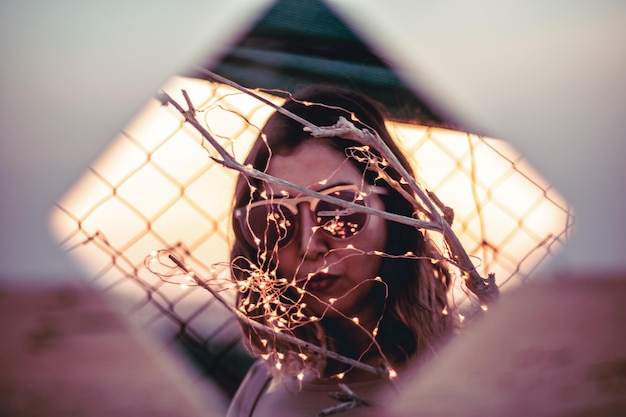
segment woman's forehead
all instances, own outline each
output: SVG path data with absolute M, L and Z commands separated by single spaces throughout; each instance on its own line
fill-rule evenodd
M 288 155 L 272 155 L 267 173 L 274 176 L 303 187 L 315 190 L 321 190 L 336 184 L 363 184 L 363 175 L 344 153 L 325 144 L 315 141 L 306 141 Z M 276 195 L 284 191 L 292 195 L 300 194 L 279 185 L 265 183 L 266 192 Z

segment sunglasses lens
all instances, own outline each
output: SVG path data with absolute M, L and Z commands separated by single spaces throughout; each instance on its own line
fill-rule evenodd
M 316 220 L 318 225 L 329 235 L 337 239 L 344 239 L 351 238 L 363 228 L 367 220 L 367 213 L 357 212 L 346 214 L 346 210 L 344 207 L 331 203 L 323 201 L 319 201 L 316 208 Z M 351 190 L 340 190 L 329 194 L 329 195 L 346 201 L 364 205 L 363 199 L 358 199 L 358 194 Z M 333 215 L 333 212 L 338 213 Z
M 244 230 L 250 243 L 257 245 L 262 249 L 272 250 L 279 246 L 283 246 L 292 239 L 294 233 L 295 217 L 288 208 L 275 204 L 267 204 L 250 208 L 248 215 L 248 224 L 244 226 Z
M 245 222 L 240 216 L 242 229 L 246 238 L 250 244 L 257 246 L 262 250 L 272 250 L 286 246 L 294 237 L 298 221 L 297 216 L 286 204 L 273 203 L 269 202 L 250 206 Z M 366 224 L 368 217 L 367 213 L 353 212 L 339 205 L 324 201 L 319 199 L 315 205 L 315 222 L 325 234 L 335 239 L 348 239 L 356 235 Z M 326 194 L 335 198 L 365 206 L 364 200 L 360 196 L 358 192 L 352 189 L 339 189 Z

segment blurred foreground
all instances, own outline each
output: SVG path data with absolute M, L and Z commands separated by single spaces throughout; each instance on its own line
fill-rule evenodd
M 480 319 L 441 351 L 437 358 L 412 374 L 405 375 L 400 383 L 400 393 L 382 415 L 397 417 L 428 416 L 498 417 L 502 416 L 599 417 L 626 416 L 626 273 L 607 276 L 559 277 L 529 284 L 507 294 Z M 135 330 L 129 330 L 128 323 L 113 312 L 96 291 L 84 285 L 24 287 L 0 282 L 0 416 L 150 416 L 205 417 L 225 415 L 227 400 L 186 362 Z
M 393 402 L 391 415 L 407 417 L 413 416 L 516 417 L 581 417 L 585 416 L 602 417 L 626 416 L 626 274 L 596 274 L 561 276 L 537 281 L 505 294 L 482 318 L 440 352 L 437 358 L 412 375 L 408 375 L 397 400 Z
M 150 342 L 148 336 L 130 330 L 127 323 L 115 314 L 103 300 L 101 294 L 85 285 L 64 284 L 60 286 L 23 286 L 0 282 L 0 416 L 26 417 L 43 416 L 166 416 L 191 417 L 224 416 L 226 404 L 224 398 L 171 352 Z

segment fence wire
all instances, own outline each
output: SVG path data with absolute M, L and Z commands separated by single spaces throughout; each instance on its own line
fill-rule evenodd
M 227 285 L 229 280 L 230 210 L 236 174 L 214 162 L 199 133 L 186 123 L 176 110 L 162 105 L 155 99 L 132 121 L 58 203 L 52 215 L 52 229 L 63 246 L 102 290 L 111 294 L 130 319 L 162 339 L 176 341 L 229 395 L 233 394 L 251 362 L 241 345 L 239 329 L 232 314 L 203 288 L 183 282 L 165 282 L 146 268 L 145 259 L 152 251 L 167 250 L 200 275 L 233 303 L 234 295 Z M 416 169 L 419 182 L 456 211 L 453 229 L 482 273 L 495 273 L 499 286 L 505 289 L 528 280 L 541 262 L 563 245 L 572 229 L 571 210 L 561 196 L 509 145 L 504 142 L 479 136 L 389 121 L 390 131 L 395 134 Z M 182 101 L 180 90 L 186 89 L 198 112 L 198 117 L 219 143 L 241 161 L 272 109 L 224 85 L 193 79 L 176 77 L 163 88 Z M 273 101 L 280 104 L 282 97 L 267 95 Z

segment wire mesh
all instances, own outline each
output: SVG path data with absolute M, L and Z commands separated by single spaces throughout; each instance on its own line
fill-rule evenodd
M 145 259 L 152 251 L 169 250 L 185 264 L 208 280 L 226 299 L 233 302 L 234 294 L 227 284 L 230 279 L 228 256 L 230 242 L 229 221 L 235 174 L 214 161 L 215 153 L 203 146 L 203 138 L 175 109 L 163 106 L 155 99 L 127 126 L 104 153 L 60 200 L 52 213 L 52 229 L 62 245 L 102 290 L 112 294 L 131 319 L 160 337 L 180 342 L 208 374 L 216 378 L 227 394 L 233 395 L 250 362 L 241 345 L 239 329 L 232 314 L 204 289 L 180 279 L 174 284 L 163 280 L 146 268 Z M 416 168 L 418 181 L 456 211 L 453 229 L 478 267 L 485 274 L 495 272 L 499 286 L 508 288 L 528 280 L 541 262 L 563 245 L 573 226 L 571 211 L 564 199 L 509 145 L 502 141 L 469 134 L 389 122 L 389 127 Z M 264 122 L 273 110 L 269 107 L 219 83 L 175 77 L 163 89 L 182 101 L 181 90 L 187 91 L 204 127 L 241 162 Z M 268 99 L 280 105 L 283 98 L 266 94 Z

